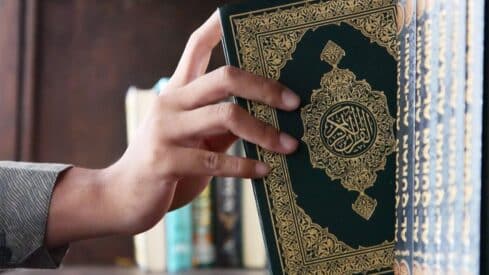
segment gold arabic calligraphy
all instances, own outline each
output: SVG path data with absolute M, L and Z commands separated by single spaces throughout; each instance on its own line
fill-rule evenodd
M 377 126 L 373 114 L 363 106 L 355 102 L 340 102 L 327 110 L 321 123 L 321 136 L 326 147 L 335 154 L 342 157 L 355 157 L 362 154 L 370 148 L 375 139 Z
M 346 69 L 339 69 L 338 65 L 345 54 L 344 50 L 333 41 L 328 41 L 321 55 L 321 59 L 331 65 L 333 69 L 321 78 L 321 88 L 313 91 L 311 97 L 311 103 L 302 109 L 301 114 L 304 125 L 304 135 L 302 139 L 308 146 L 313 167 L 323 169 L 332 180 L 340 179 L 343 187 L 350 191 L 355 191 L 360 193 L 351 208 L 364 219 L 369 220 L 373 214 L 378 202 L 373 198 L 365 194 L 365 190 L 373 186 L 377 176 L 375 172 L 384 169 L 387 156 L 394 152 L 395 142 L 393 130 L 394 120 L 390 115 L 387 105 L 387 100 L 383 92 L 373 91 L 371 87 L 365 80 L 359 82 L 353 73 Z

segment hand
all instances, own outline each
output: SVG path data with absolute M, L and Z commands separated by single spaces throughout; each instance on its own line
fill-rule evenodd
M 226 66 L 205 74 L 213 48 L 219 43 L 221 34 L 218 12 L 215 12 L 190 38 L 176 70 L 169 83 L 149 111 L 147 117 L 135 134 L 133 140 L 121 158 L 111 166 L 96 173 L 92 171 L 92 178 L 97 184 L 95 199 L 89 200 L 99 213 L 93 215 L 99 218 L 94 222 L 114 224 L 104 227 L 91 235 L 121 233 L 135 234 L 149 229 L 162 218 L 164 214 L 189 202 L 205 188 L 212 176 L 258 178 L 267 175 L 270 169 L 267 164 L 257 161 L 228 155 L 224 153 L 237 139 L 241 138 L 271 151 L 287 154 L 296 150 L 298 143 L 294 138 L 253 117 L 245 110 L 231 103 L 222 103 L 222 101 L 232 95 L 264 103 L 290 112 L 300 106 L 299 97 L 278 82 L 260 77 L 233 67 Z M 67 189 L 69 185 L 61 183 L 77 178 L 76 173 L 83 173 L 75 168 L 67 172 L 59 183 L 53 195 L 53 205 L 57 194 Z M 51 243 L 60 244 L 64 242 L 57 241 Z

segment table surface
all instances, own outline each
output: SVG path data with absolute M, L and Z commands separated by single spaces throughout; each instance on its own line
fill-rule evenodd
M 138 268 L 102 267 L 64 267 L 52 270 L 34 270 L 22 269 L 6 271 L 0 271 L 1 275 L 163 275 L 168 273 L 162 272 L 146 272 L 136 269 Z M 266 275 L 269 273 L 264 270 L 244 270 L 222 269 L 202 269 L 200 270 L 194 270 L 178 273 L 170 273 L 177 275 L 248 275 Z

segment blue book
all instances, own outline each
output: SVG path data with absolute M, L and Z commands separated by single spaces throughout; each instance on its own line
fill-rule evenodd
M 191 203 L 181 208 L 173 211 L 165 215 L 165 220 L 167 247 L 166 256 L 167 254 L 167 268 L 168 272 L 178 272 L 190 269 L 192 266 L 192 212 Z

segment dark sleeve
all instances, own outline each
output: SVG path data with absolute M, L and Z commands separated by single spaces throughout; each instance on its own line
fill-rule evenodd
M 62 164 L 44 164 L 0 161 L 0 268 L 22 267 L 27 268 L 53 268 L 58 267 L 69 246 L 48 250 L 44 246 L 44 239 L 50 202 L 53 189 L 59 174 L 71 166 Z

